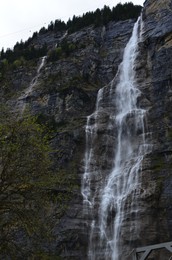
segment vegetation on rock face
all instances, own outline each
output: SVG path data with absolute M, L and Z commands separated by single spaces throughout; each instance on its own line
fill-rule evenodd
M 42 46 L 44 47 L 36 48 L 31 44 L 30 46 L 30 40 L 29 40 L 25 42 L 25 43 L 21 41 L 20 43 L 17 42 L 13 50 L 9 49 L 5 50 L 7 51 L 5 53 L 3 48 L 1 52 L 1 63 L 4 61 L 2 60 L 7 60 L 9 64 L 12 64 L 16 62 L 16 60 L 20 60 L 22 59 L 26 61 L 41 57 L 46 55 L 47 51 L 47 45 L 45 44 Z M 29 41 L 29 45 L 28 43 Z M 0 65 L 2 66 L 2 64 Z
M 111 10 L 107 5 L 102 10 L 98 9 L 94 12 L 89 12 L 80 17 L 75 16 L 66 23 L 59 20 L 50 23 L 48 29 L 43 28 L 25 42 L 17 43 L 13 50 L 1 51 L 0 62 L 0 70 L 1 92 L 4 100 L 8 101 L 12 98 L 17 99 L 17 95 L 28 86 L 36 70 L 36 65 L 38 58 L 47 55 L 46 68 L 42 70 L 39 79 L 39 90 L 42 82 L 43 94 L 51 94 L 48 105 L 41 104 L 41 94 L 38 101 L 43 107 L 31 112 L 38 115 L 38 118 L 28 117 L 17 119 L 9 115 L 0 114 L 0 188 L 1 192 L 0 199 L 0 226 L 1 230 L 0 237 L 0 255 L 2 259 L 6 257 L 18 259 L 59 259 L 59 255 L 66 250 L 66 242 L 59 244 L 61 234 L 59 230 L 60 221 L 70 207 L 69 205 L 75 195 L 81 194 L 78 190 L 80 185 L 79 168 L 84 147 L 83 137 L 86 114 L 93 109 L 92 101 L 99 86 L 97 77 L 91 74 L 95 69 L 96 62 L 90 63 L 90 56 L 85 62 L 84 53 L 81 59 L 73 57 L 81 47 L 85 48 L 89 43 L 84 41 L 80 43 L 70 40 L 71 36 L 61 39 L 66 29 L 70 34 L 86 26 L 102 26 L 113 20 L 117 21 L 137 17 L 142 7 L 129 3 L 124 5 L 120 4 Z M 39 44 L 39 40 L 47 33 L 48 37 L 53 38 L 53 45 Z M 55 97 L 61 102 L 61 106 L 54 107 Z M 72 236 L 67 230 L 65 236 L 72 241 Z M 48 62 L 60 60 L 54 67 Z M 50 139 L 47 133 L 50 128 L 53 132 Z M 88 66 L 82 67 L 83 62 Z M 32 102 L 29 98 L 25 102 Z M 63 59 L 65 65 L 61 64 Z M 67 62 L 71 59 L 71 63 Z
M 54 61 L 58 60 L 63 57 L 68 57 L 70 54 L 71 53 L 76 49 L 76 45 L 75 45 L 71 43 L 69 43 L 64 39 L 60 44 L 60 45 L 53 49 L 51 49 L 48 53 L 47 58 L 48 56 L 47 60 L 50 61 Z
M 16 43 L 13 50 L 7 48 L 6 52 L 2 48 L 0 57 L 1 63 L 6 59 L 10 64 L 14 63 L 22 58 L 25 60 L 29 60 L 41 57 L 47 54 L 48 50 L 46 43 L 41 47 L 36 47 L 32 44 L 34 39 L 38 37 L 38 35 L 47 34 L 45 33 L 51 32 L 55 33 L 60 32 L 67 30 L 69 34 L 77 31 L 85 27 L 90 25 L 99 26 L 105 25 L 111 21 L 117 21 L 131 19 L 136 19 L 140 14 L 142 6 L 135 5 L 131 2 L 122 5 L 121 3 L 111 9 L 105 5 L 103 9 L 98 9 L 93 12 L 88 12 L 80 16 L 76 17 L 75 15 L 65 23 L 64 21 L 58 20 L 49 24 L 47 29 L 44 27 L 40 29 L 39 34 L 35 32 L 32 37 L 25 42 Z M 67 46 L 65 51 L 67 55 L 71 51 L 72 47 L 65 45 Z M 56 53 L 53 53 L 53 57 L 60 55 L 61 50 L 56 50 Z M 62 47 L 65 48 L 65 46 Z
M 36 118 L 28 116 L 22 119 L 17 120 L 1 109 L 0 120 L 0 227 L 1 231 L 0 236 L 0 253 L 1 257 L 26 257 L 27 254 L 34 255 L 38 252 L 43 252 L 42 246 L 44 241 L 49 244 L 49 238 L 53 237 L 52 231 L 51 220 L 51 211 L 56 212 L 56 217 L 57 221 L 64 213 L 67 208 L 68 202 L 73 190 L 77 188 L 73 175 L 67 176 L 66 172 L 62 170 L 57 172 L 52 171 L 51 153 L 53 152 L 49 144 L 50 133 L 47 134 L 47 129 L 42 125 L 38 123 Z M 32 245 L 32 252 L 27 248 L 28 240 Z M 56 209 L 52 209 L 52 203 L 56 205 Z M 19 245 L 22 246 L 23 250 L 18 250 Z
M 45 187 L 39 186 L 43 178 L 49 178 L 50 172 L 50 164 L 51 164 L 49 155 L 50 149 L 48 143 L 47 134 L 45 134 L 44 128 L 40 125 L 36 123 L 35 119 L 30 117 L 20 120 L 16 120 L 5 113 L 5 117 L 1 113 L 0 124 L 0 213 L 0 226 L 1 230 L 0 241 L 0 254 L 6 256 L 10 253 L 12 256 L 16 256 L 17 246 L 16 241 L 22 239 L 22 236 L 30 236 L 37 233 L 43 223 L 40 223 L 41 198 L 44 192 Z M 16 237 L 21 235 L 20 239 Z
M 89 26 L 92 24 L 96 26 L 105 25 L 109 22 L 112 21 L 118 21 L 130 19 L 137 19 L 137 18 L 140 14 L 142 6 L 134 5 L 132 4 L 134 3 L 130 2 L 122 5 L 121 3 L 111 9 L 109 7 L 105 5 L 103 9 L 97 9 L 96 11 L 92 12 L 88 12 L 81 17 L 79 17 L 73 16 L 72 20 L 69 19 L 67 23 L 67 28 L 70 32 L 74 32 L 79 30 L 84 27 Z

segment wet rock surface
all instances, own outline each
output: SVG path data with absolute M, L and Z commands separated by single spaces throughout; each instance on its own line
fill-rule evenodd
M 75 191 L 64 215 L 59 219 L 54 219 L 53 233 L 56 238 L 50 245 L 46 244 L 45 247 L 54 254 L 65 259 L 88 259 L 87 253 L 88 245 L 88 225 L 90 218 L 83 210 L 83 199 L 80 192 L 81 181 L 83 172 L 85 144 L 85 131 L 86 117 L 94 112 L 98 90 L 111 82 L 115 76 L 122 58 L 124 48 L 129 39 L 134 23 L 133 19 L 116 23 L 112 22 L 105 27 L 89 27 L 70 35 L 65 36 L 67 41 L 77 47 L 68 57 L 64 57 L 54 62 L 46 61 L 40 72 L 37 83 L 32 90 L 23 101 L 32 114 L 38 115 L 41 121 L 48 123 L 55 132 L 52 142 L 52 147 L 57 148 L 54 154 L 54 165 L 57 170 L 65 169 L 70 175 L 73 167 L 76 173 L 76 182 L 79 187 Z M 137 60 L 135 66 L 137 83 L 141 92 L 138 101 L 141 107 L 147 110 L 146 129 L 148 133 L 147 139 L 152 148 L 151 152 L 147 155 L 143 162 L 142 171 L 137 191 L 139 210 L 138 218 L 127 213 L 122 232 L 123 244 L 121 259 L 131 260 L 131 248 L 172 241 L 172 191 L 171 187 L 172 183 L 172 57 L 172 0 L 166 0 L 146 0 L 142 16 L 143 22 L 143 29 L 142 40 L 139 44 Z M 100 124 L 97 130 L 97 138 L 95 142 L 95 151 L 97 158 L 95 165 L 95 170 L 102 168 L 99 178 L 111 170 L 113 166 L 114 151 L 113 146 L 116 137 L 113 123 L 107 128 L 111 108 L 115 109 L 115 104 L 110 104 L 106 98 L 109 85 L 104 90 L 104 98 L 101 102 L 102 110 Z M 40 63 L 40 59 L 36 64 L 7 73 L 8 80 L 1 80 L 1 102 L 6 102 L 12 106 L 17 106 L 19 111 L 23 103 L 19 102 L 20 98 L 29 86 L 32 80 L 36 75 L 37 68 Z M 36 45 L 47 43 L 51 49 L 61 41 L 62 35 L 48 35 L 38 37 Z M 147 259 L 165 260 L 169 258 L 168 252 L 156 252 Z M 134 225 L 138 225 L 138 236 L 132 236 L 132 240 L 128 241 L 128 232 L 132 232 Z M 52 220 L 57 205 L 52 206 Z M 114 218 L 115 213 L 112 211 L 109 222 Z M 33 246 L 28 242 L 27 251 Z M 105 141 L 109 151 L 105 150 Z M 104 155 L 108 153 L 108 160 Z M 131 199 L 128 198 L 128 205 Z
M 172 50 L 172 44 L 171 40 L 172 36 L 172 2 L 167 0 L 154 2 L 147 0 L 145 3 L 143 13 L 143 40 L 139 47 L 139 54 L 137 58 L 139 63 L 137 71 L 137 81 L 140 87 L 142 93 L 139 99 L 140 103 L 147 111 L 147 129 L 150 134 L 149 141 L 152 145 L 152 151 L 143 165 L 141 184 L 141 191 L 139 201 L 142 213 L 138 222 L 140 226 L 140 239 L 136 242 L 137 246 L 142 246 L 166 242 L 172 240 L 171 211 L 171 203 L 172 195 L 169 189 L 169 186 L 172 180 L 171 155 L 172 146 L 170 134 L 171 130 L 171 94 L 172 84 L 171 75 L 172 62 L 171 58 Z M 151 254 L 148 259 L 156 258 L 154 259 L 169 259 L 169 252 L 164 251 L 162 252 L 158 251 Z

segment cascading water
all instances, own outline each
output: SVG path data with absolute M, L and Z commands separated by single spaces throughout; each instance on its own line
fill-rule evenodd
M 148 153 L 149 147 L 146 143 L 144 122 L 146 111 L 138 107 L 138 98 L 141 93 L 136 84 L 134 67 L 137 54 L 137 50 L 139 39 L 140 17 L 134 26 L 132 35 L 124 51 L 123 60 L 119 68 L 118 74 L 112 83 L 110 87 L 106 87 L 100 90 L 98 94 L 96 108 L 95 112 L 87 118 L 86 133 L 85 170 L 83 177 L 82 192 L 84 203 L 84 214 L 87 215 L 87 223 L 90 227 L 89 236 L 90 240 L 89 247 L 88 258 L 92 260 L 109 259 L 115 260 L 126 259 L 125 257 L 121 256 L 123 240 L 123 227 L 126 223 L 127 219 L 131 220 L 136 218 L 138 210 L 137 206 L 137 197 L 139 182 L 139 174 L 144 156 Z M 132 240 L 132 237 L 136 236 L 139 228 L 133 223 L 129 228 L 128 241 Z M 113 156 L 113 165 L 110 165 L 112 170 L 104 169 L 108 160 L 108 156 Z M 103 116 L 109 118 L 103 131 L 107 133 L 101 138 L 101 130 L 104 121 Z M 96 147 L 99 142 L 104 142 L 104 148 L 102 154 Z M 112 108 L 105 108 L 105 103 Z M 96 157 L 97 152 L 101 157 Z M 112 144 L 114 148 L 112 153 Z
M 37 85 L 38 79 L 40 75 L 41 70 L 43 67 L 45 63 L 46 57 L 45 55 L 44 57 L 42 57 L 41 61 L 37 70 L 36 76 L 33 78 L 29 86 L 25 91 L 23 95 L 18 99 L 18 104 L 17 104 L 20 109 L 19 108 L 20 112 L 21 117 L 22 116 L 25 110 L 26 106 L 26 100 L 28 96 L 32 93 L 34 87 Z

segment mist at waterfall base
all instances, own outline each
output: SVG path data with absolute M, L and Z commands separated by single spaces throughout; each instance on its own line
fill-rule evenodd
M 89 230 L 89 238 L 88 259 L 93 260 L 106 260 L 110 259 L 114 260 L 127 259 L 123 255 L 123 226 L 128 218 L 133 219 L 132 224 L 129 228 L 128 239 L 128 244 L 139 235 L 139 227 L 135 226 L 134 218 L 138 218 L 137 201 L 137 191 L 139 188 L 139 177 L 141 170 L 143 158 L 149 151 L 150 145 L 146 143 L 146 129 L 145 125 L 146 111 L 138 106 L 138 98 L 141 94 L 139 87 L 136 83 L 134 66 L 138 50 L 138 44 L 141 39 L 142 22 L 140 17 L 135 24 L 133 30 L 132 35 L 124 51 L 123 60 L 119 67 L 119 71 L 111 84 L 99 90 L 95 112 L 87 117 L 86 134 L 86 148 L 84 162 L 85 162 L 82 186 L 83 204 L 83 212 L 87 220 L 87 226 Z M 101 129 L 104 121 L 103 117 L 107 119 L 105 133 L 101 135 Z M 103 143 L 103 151 L 98 162 L 96 155 L 97 151 L 101 149 Z M 113 156 L 113 164 L 108 168 L 109 155 Z M 133 249 L 132 245 L 128 245 L 128 251 Z M 107 164 L 107 170 L 105 168 L 103 164 Z M 105 102 L 109 107 L 105 108 Z

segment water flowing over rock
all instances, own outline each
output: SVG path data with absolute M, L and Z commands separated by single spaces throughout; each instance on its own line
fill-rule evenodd
M 134 26 L 132 35 L 124 51 L 123 61 L 119 67 L 118 75 L 109 85 L 103 89 L 99 90 L 95 112 L 87 118 L 86 134 L 85 171 L 83 178 L 83 183 L 82 192 L 84 199 L 84 210 L 90 217 L 88 224 L 90 224 L 90 243 L 89 247 L 88 258 L 92 260 L 99 259 L 111 259 L 116 260 L 126 258 L 122 249 L 125 245 L 127 252 L 132 250 L 131 243 L 136 239 L 139 229 L 135 220 L 139 218 L 138 194 L 140 189 L 139 180 L 139 173 L 141 170 L 143 158 L 150 151 L 150 144 L 146 144 L 145 120 L 146 110 L 139 107 L 138 100 L 140 93 L 139 87 L 136 85 L 135 74 L 135 60 L 137 55 L 140 30 L 140 18 Z M 112 161 L 112 168 L 108 171 L 103 169 L 104 164 L 108 159 Z M 123 242 L 124 237 L 123 230 L 129 234 L 127 239 L 130 246 Z M 101 150 L 99 158 L 97 152 L 100 148 L 100 143 L 105 148 Z M 134 224 L 127 228 L 127 224 L 129 219 Z M 98 132 L 106 127 L 102 134 Z M 102 105 L 109 104 L 108 109 Z M 104 127 L 101 126 L 104 122 Z M 104 93 L 106 88 L 106 95 Z
M 21 240 L 23 249 L 28 253 L 25 259 L 33 258 L 34 245 L 40 244 L 46 254 L 60 259 L 81 260 L 132 260 L 134 248 L 172 241 L 172 116 L 172 0 L 146 0 L 140 19 L 136 24 L 134 20 L 111 22 L 103 26 L 96 27 L 90 26 L 72 34 L 63 32 L 55 35 L 50 33 L 38 35 L 32 43 L 36 48 L 46 43 L 48 47 L 47 58 L 35 59 L 17 68 L 9 68 L 0 78 L 0 98 L 1 104 L 7 103 L 21 111 L 28 110 L 53 131 L 53 135 L 50 141 L 53 149 L 54 175 L 69 176 L 69 188 L 73 179 L 76 184 L 68 197 L 67 204 L 64 200 L 64 210 L 62 214 L 58 203 L 51 203 L 48 214 L 51 221 L 51 241 L 28 240 L 19 234 L 19 247 Z M 63 54 L 55 61 L 48 60 L 49 52 L 60 46 L 63 35 L 67 44 L 76 47 L 67 55 Z M 152 252 L 148 259 L 167 260 L 171 257 L 168 251 Z M 62 191 L 62 197 L 67 194 L 68 187 L 61 189 L 56 186 L 52 192 L 57 196 Z
M 45 63 L 46 57 L 46 56 L 42 58 L 37 70 L 36 76 L 33 78 L 28 88 L 25 90 L 23 95 L 19 97 L 19 98 L 16 105 L 17 109 L 18 111 L 19 109 L 19 114 L 22 116 L 26 108 L 27 102 L 27 101 L 30 97 L 31 96 L 35 86 L 36 86 L 38 82 L 38 78 L 40 77 L 41 68 L 42 69 Z

